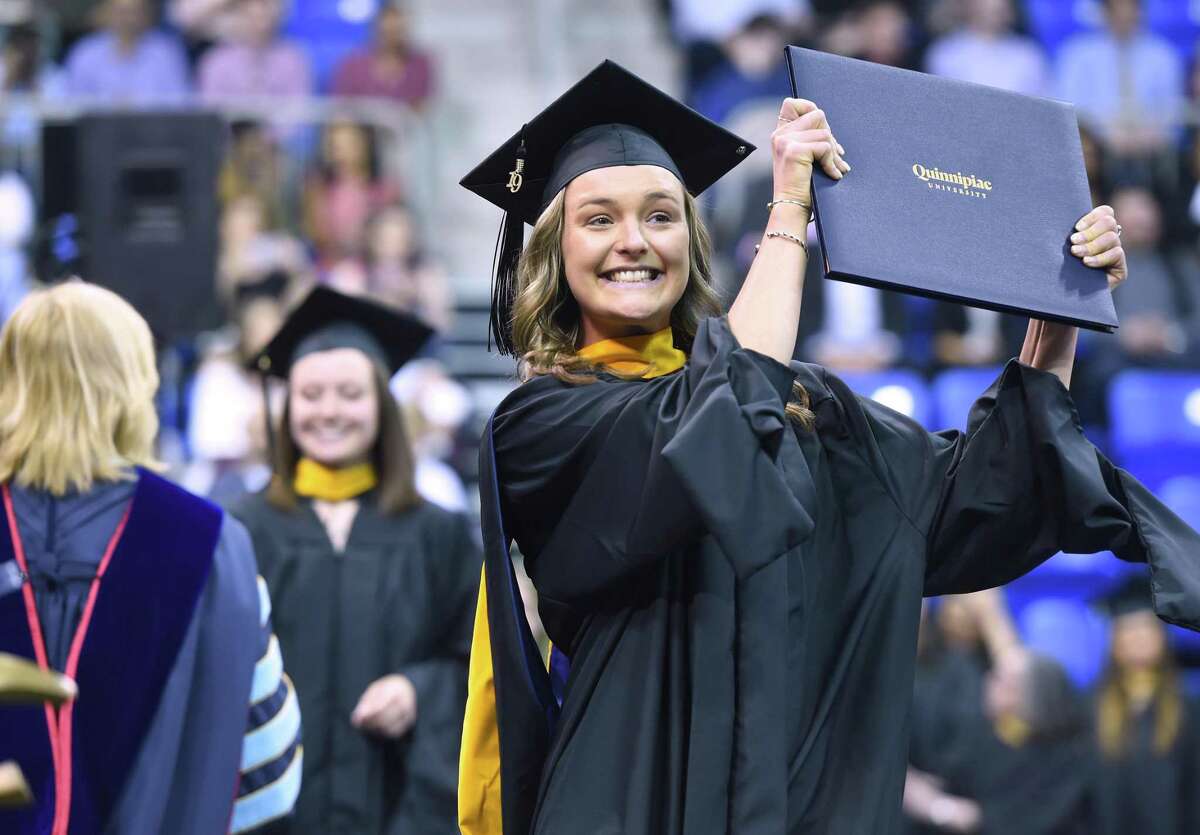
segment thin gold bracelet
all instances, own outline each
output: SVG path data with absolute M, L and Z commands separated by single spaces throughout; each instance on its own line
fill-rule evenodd
M 770 231 L 763 236 L 766 238 L 779 238 L 791 241 L 799 245 L 803 250 L 806 256 L 809 254 L 806 242 L 801 238 L 788 232 L 776 231 Z M 756 244 L 754 252 L 757 254 L 761 246 Z
M 809 213 L 811 219 L 811 206 L 798 200 L 786 198 L 782 198 L 780 199 L 772 200 L 766 204 L 768 211 L 771 211 L 776 205 L 783 204 L 787 204 L 799 206 Z

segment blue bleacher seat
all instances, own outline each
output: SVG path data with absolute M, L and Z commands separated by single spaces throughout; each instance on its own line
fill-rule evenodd
M 1017 626 L 1024 644 L 1033 651 L 1052 657 L 1061 663 L 1075 684 L 1083 689 L 1094 685 L 1101 674 L 1106 663 L 1109 629 L 1106 620 L 1085 603 L 1067 598 L 1047 597 L 1032 602 L 1016 616 Z
M 920 375 L 908 369 L 894 369 L 876 372 L 856 372 L 838 373 L 839 377 L 857 394 L 871 398 L 894 410 L 906 415 L 926 427 L 930 427 L 933 416 L 933 404 L 928 387 Z
M 1144 370 L 1126 370 L 1115 376 L 1108 389 L 1112 452 L 1117 463 L 1126 468 L 1153 490 L 1174 476 L 1200 477 L 1200 373 Z
M 969 412 L 973 404 L 995 380 L 1001 371 L 1001 367 L 986 367 L 984 368 L 958 368 L 945 371 L 939 374 L 933 382 L 932 391 L 934 401 L 936 429 L 965 429 Z
M 292 0 L 287 17 L 283 24 L 283 35 L 303 43 L 311 60 L 318 91 L 327 91 L 336 66 L 346 55 L 370 41 L 372 20 L 386 0 Z

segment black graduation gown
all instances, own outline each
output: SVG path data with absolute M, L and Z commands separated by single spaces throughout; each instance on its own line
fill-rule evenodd
M 959 747 L 958 738 L 982 712 L 983 687 L 986 668 L 986 661 L 978 654 L 952 647 L 939 647 L 926 657 L 917 659 L 913 692 L 909 753 L 909 763 L 918 770 L 936 775 L 945 773 L 948 759 Z
M 1094 835 L 1182 835 L 1200 832 L 1200 734 L 1194 705 L 1185 702 L 1185 714 L 1178 736 L 1169 750 L 1160 754 L 1154 748 L 1155 713 L 1152 708 L 1135 715 L 1125 753 L 1116 759 L 1097 754 L 1099 764 L 1096 771 Z
M 1083 437 L 1068 395 L 1055 376 L 1012 363 L 975 408 L 968 433 L 930 434 L 909 419 L 856 395 L 820 367 L 796 364 L 788 368 L 737 346 L 723 318 L 702 323 L 685 369 L 647 382 L 603 377 L 596 384 L 573 386 L 545 376 L 522 385 L 499 406 L 480 454 L 485 476 L 493 453 L 497 479 L 481 481 L 491 588 L 498 523 L 487 510 L 498 496 L 503 525 L 523 551 L 548 634 L 571 659 L 570 675 L 541 776 L 531 831 L 556 835 L 661 835 L 688 833 L 881 835 L 898 831 L 921 595 L 971 591 L 1009 581 L 1061 549 L 1085 553 L 1110 547 L 1126 558 L 1154 562 L 1160 615 L 1200 623 L 1200 571 L 1189 563 L 1200 550 L 1200 539 L 1135 481 L 1111 466 Z M 816 432 L 792 431 L 782 405 L 794 376 L 808 389 L 819 421 Z M 505 669 L 496 669 L 502 756 L 518 747 L 505 719 Z M 493 650 L 494 666 L 511 655 Z
M 298 695 L 304 727 L 304 771 L 293 831 L 337 835 L 433 835 L 457 833 L 455 798 L 473 607 L 479 576 L 479 555 L 466 518 L 425 503 L 396 517 L 380 514 L 368 493 L 361 504 L 343 553 L 336 553 L 308 500 L 291 513 L 274 508 L 261 494 L 245 498 L 233 511 L 251 532 L 260 568 L 272 596 L 276 634 Z M 370 682 L 390 673 L 404 673 L 416 686 L 418 718 L 413 729 L 399 740 L 387 740 L 357 731 L 349 722 L 353 709 Z

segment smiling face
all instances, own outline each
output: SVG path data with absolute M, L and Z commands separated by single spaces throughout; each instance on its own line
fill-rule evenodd
M 379 405 L 371 360 L 360 351 L 350 347 L 309 353 L 293 364 L 289 377 L 289 431 L 302 455 L 328 467 L 346 467 L 368 461 L 379 430 Z
M 690 245 L 682 184 L 672 173 L 655 165 L 605 167 L 581 174 L 566 187 L 562 241 L 563 262 L 569 289 L 580 307 L 581 347 L 603 339 L 651 333 L 669 327 L 672 311 L 687 286 L 690 267 Z

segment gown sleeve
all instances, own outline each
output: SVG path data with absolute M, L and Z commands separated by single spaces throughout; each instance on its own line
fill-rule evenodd
M 806 538 L 813 526 L 802 500 L 804 489 L 782 463 L 800 457 L 779 455 L 788 432 L 783 399 L 795 375 L 788 367 L 738 346 L 724 319 L 709 319 L 700 328 L 683 371 L 650 381 L 608 382 L 571 386 L 546 378 L 529 383 L 512 408 L 497 413 L 493 438 L 506 508 L 519 509 L 515 534 L 539 594 L 565 602 L 600 591 L 648 566 L 684 542 L 705 533 L 714 536 L 739 577 L 747 577 Z
M 1056 376 L 1013 361 L 971 410 L 967 433 L 919 434 L 901 428 L 897 417 L 884 415 L 882 407 L 871 407 L 877 434 L 909 437 L 905 442 L 888 445 L 886 454 L 893 477 L 913 485 L 910 518 L 927 534 L 925 589 L 927 595 L 968 592 L 1003 584 L 1021 576 L 1057 552 L 1092 553 L 1109 550 L 1123 560 L 1149 564 L 1156 612 L 1166 621 L 1200 630 L 1200 536 L 1127 472 L 1115 466 L 1085 438 L 1069 393 Z

